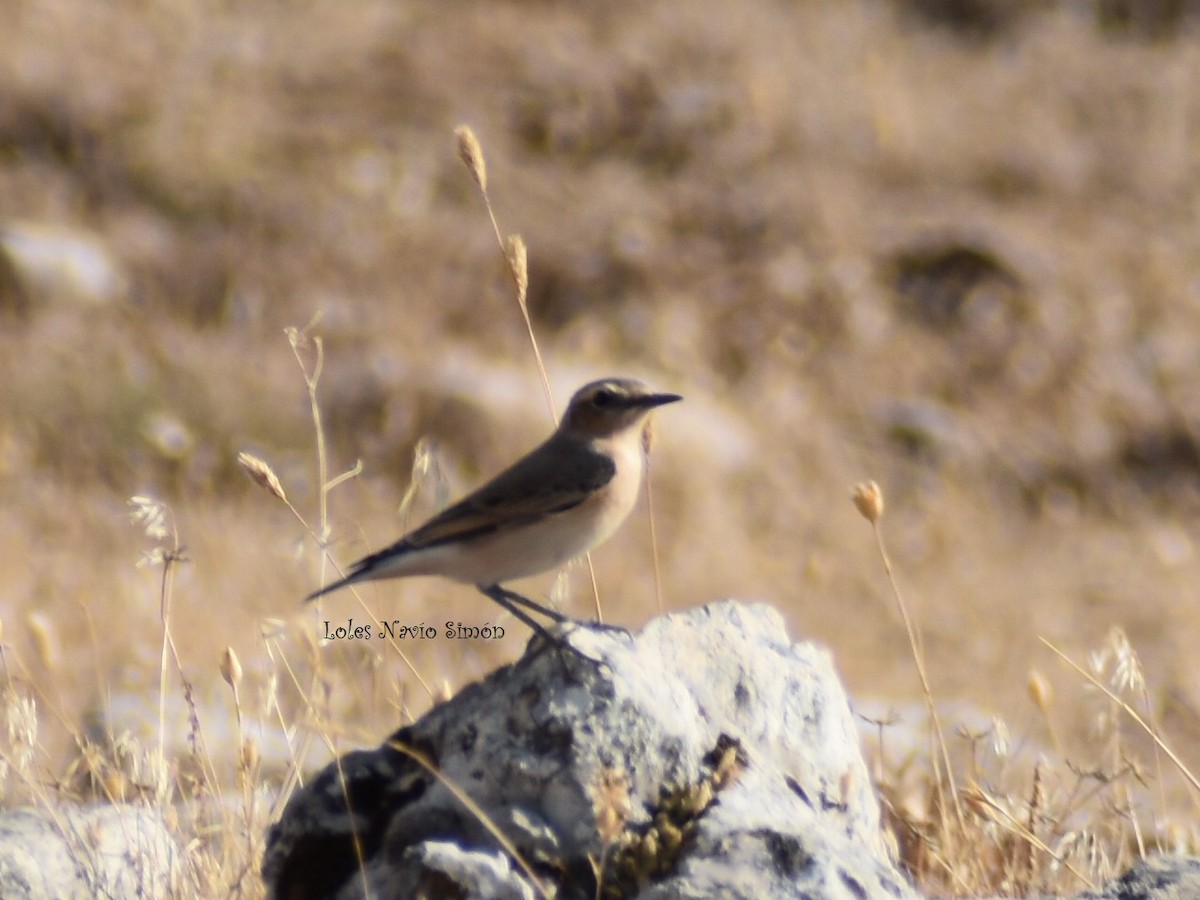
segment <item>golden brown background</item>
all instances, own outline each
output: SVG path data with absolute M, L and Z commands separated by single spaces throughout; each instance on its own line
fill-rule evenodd
M 652 485 L 661 582 L 668 609 L 737 595 L 784 609 L 795 635 L 829 644 L 854 696 L 904 704 L 919 696 L 910 653 L 868 528 L 848 499 L 853 482 L 875 477 L 888 497 L 884 531 L 901 586 L 922 630 L 935 697 L 1002 714 L 1021 738 L 1044 746 L 1050 737 L 1025 693 L 1028 671 L 1039 668 L 1066 698 L 1081 696 L 1078 677 L 1054 663 L 1039 634 L 1082 661 L 1116 624 L 1131 636 L 1163 726 L 1186 746 L 1196 733 L 1200 374 L 1200 46 L 1196 11 L 1184 4 L 1012 2 L 953 4 L 910 2 L 478 2 L 7 2 L 0 42 L 0 466 L 0 603 L 7 660 L 39 696 L 46 745 L 104 711 L 111 693 L 157 683 L 160 571 L 134 565 L 149 542 L 128 520 L 127 498 L 147 494 L 167 502 L 189 561 L 175 569 L 170 618 L 185 672 L 201 691 L 219 691 L 215 660 L 231 644 L 256 678 L 278 667 L 261 634 L 284 632 L 298 670 L 313 652 L 344 664 L 329 681 L 366 743 L 430 704 L 388 647 L 299 649 L 320 624 L 298 601 L 322 579 L 318 547 L 292 514 L 245 477 L 235 456 L 250 449 L 274 466 L 291 501 L 317 527 L 316 451 L 305 386 L 283 330 L 311 322 L 327 352 L 318 391 L 333 469 L 364 468 L 330 495 L 331 554 L 343 564 L 389 540 L 448 495 L 476 484 L 544 436 L 550 422 L 524 327 L 481 198 L 454 150 L 453 127 L 468 122 L 483 143 L 500 228 L 523 235 L 530 249 L 530 310 L 559 404 L 589 377 L 632 373 L 687 399 L 658 413 Z M 646 507 L 594 559 L 607 620 L 637 627 L 656 612 Z M 414 623 L 495 619 L 472 590 L 425 580 L 372 586 L 362 592 L 375 616 Z M 457 687 L 520 650 L 525 632 L 512 622 L 508 642 L 490 650 L 438 641 L 415 652 L 423 677 Z M 432 441 L 436 474 L 420 480 L 408 518 L 398 515 L 419 438 Z M 1087 707 L 1061 709 L 1062 737 L 1085 747 Z M 573 571 L 568 609 L 583 616 L 593 609 L 586 569 Z M 326 600 L 322 618 L 367 617 L 350 595 Z M 373 672 L 378 696 L 352 684 Z M 545 597 L 551 577 L 524 586 Z

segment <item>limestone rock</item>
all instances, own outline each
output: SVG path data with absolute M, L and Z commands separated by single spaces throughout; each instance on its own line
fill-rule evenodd
M 537 642 L 522 659 L 469 687 L 376 749 L 349 753 L 298 791 L 270 832 L 262 871 L 273 898 L 393 896 L 535 897 L 540 887 L 550 897 L 735 898 L 882 898 L 915 896 L 884 852 L 878 810 L 846 698 L 826 650 L 790 642 L 779 614 L 766 606 L 726 602 L 657 619 L 636 635 L 589 626 L 567 630 L 578 655 Z
M 1096 891 L 1079 895 L 1079 900 L 1191 900 L 1200 896 L 1200 858 L 1172 855 L 1160 855 L 1143 860 Z
M 155 811 L 142 807 L 113 805 L 88 807 L 61 806 L 49 811 L 26 809 L 9 810 L 0 814 L 0 896 L 10 900 L 68 900 L 101 897 L 168 897 L 178 884 L 183 857 L 169 830 Z

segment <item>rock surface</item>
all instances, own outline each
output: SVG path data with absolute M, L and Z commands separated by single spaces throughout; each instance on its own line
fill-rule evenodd
M 1098 890 L 1079 895 L 1078 900 L 1193 900 L 1200 897 L 1200 858 L 1172 855 L 1160 855 L 1143 860 Z
M 143 807 L 125 806 L 72 807 L 63 805 L 50 812 L 28 809 L 9 810 L 0 815 L 0 896 L 8 900 L 68 900 L 101 897 L 169 897 L 178 885 L 182 856 L 167 827 L 155 811 Z
M 826 650 L 788 640 L 780 614 L 765 606 L 726 602 L 657 619 L 636 635 L 592 628 L 570 629 L 568 639 L 579 655 L 538 644 L 520 660 L 465 690 L 374 750 L 350 752 L 297 792 L 270 833 L 262 871 L 272 897 L 283 898 L 391 896 L 572 897 L 886 898 L 915 896 L 885 853 L 876 803 L 848 704 Z

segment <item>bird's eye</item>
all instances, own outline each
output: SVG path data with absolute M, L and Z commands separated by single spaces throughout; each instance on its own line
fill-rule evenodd
M 593 397 L 593 404 L 598 407 L 604 408 L 610 406 L 615 400 L 615 394 L 607 389 L 601 389 L 596 392 Z

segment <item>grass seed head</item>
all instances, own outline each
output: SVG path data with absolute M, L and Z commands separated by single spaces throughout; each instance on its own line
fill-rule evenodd
M 467 167 L 480 189 L 486 193 L 487 183 L 486 166 L 481 146 L 472 129 L 465 125 L 460 125 L 455 130 L 455 134 L 459 155 Z
M 286 502 L 286 496 L 279 480 L 268 464 L 263 459 L 243 451 L 238 454 L 237 461 L 256 483 L 282 501 Z
M 526 303 L 528 284 L 527 247 L 522 237 L 518 234 L 512 234 L 505 240 L 505 254 L 511 275 L 517 288 L 519 302 L 523 307 Z

